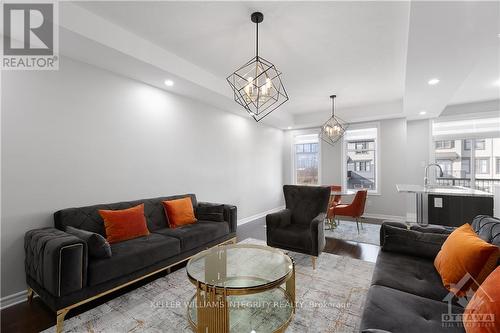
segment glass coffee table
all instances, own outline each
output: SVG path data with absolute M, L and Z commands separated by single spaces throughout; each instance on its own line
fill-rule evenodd
M 187 264 L 187 274 L 189 279 L 196 287 L 196 293 L 191 300 L 188 306 L 188 319 L 194 331 L 199 333 L 260 332 L 284 332 L 291 320 L 295 311 L 295 265 L 292 259 L 281 251 L 267 246 L 248 244 L 235 244 L 218 246 L 204 251 L 192 257 Z

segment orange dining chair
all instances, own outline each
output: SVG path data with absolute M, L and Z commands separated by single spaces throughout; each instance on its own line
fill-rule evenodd
M 346 216 L 354 218 L 356 221 L 357 228 L 359 234 L 359 225 L 360 223 L 362 228 L 362 223 L 359 218 L 364 214 L 364 211 L 367 194 L 367 190 L 366 189 L 362 190 L 359 190 L 356 194 L 353 200 L 350 204 L 340 204 L 335 206 L 332 212 L 334 220 L 336 216 Z
M 330 224 L 330 229 L 332 229 L 336 226 L 335 223 L 333 211 L 334 207 L 340 204 L 341 202 L 341 195 L 331 195 L 330 198 L 327 214 L 327 219 L 329 226 Z M 341 192 L 342 188 L 341 186 L 337 185 L 332 185 L 331 187 L 330 185 L 331 191 L 332 192 Z

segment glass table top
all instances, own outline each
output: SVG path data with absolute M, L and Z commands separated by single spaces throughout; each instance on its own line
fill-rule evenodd
M 266 246 L 250 244 L 236 244 L 220 246 L 201 252 L 190 259 L 187 265 L 187 273 L 190 278 L 196 281 L 222 288 L 240 289 L 260 287 L 273 282 L 283 279 L 290 274 L 293 268 L 292 261 L 289 256 L 279 250 Z

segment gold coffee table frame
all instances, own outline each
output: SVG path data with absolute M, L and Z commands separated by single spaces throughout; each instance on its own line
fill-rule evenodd
M 286 254 L 279 250 L 271 247 L 252 244 L 233 244 L 231 245 L 223 245 L 201 252 L 190 259 L 187 265 L 188 268 L 191 262 L 204 258 L 215 251 L 228 250 L 235 248 L 243 249 L 247 248 L 252 249 L 258 249 L 275 253 L 287 257 L 291 263 L 291 267 L 287 274 L 275 280 L 264 283 L 260 285 L 245 287 L 222 287 L 206 283 L 198 280 L 190 274 L 189 269 L 187 269 L 187 273 L 189 279 L 196 287 L 196 293 L 191 300 L 191 305 L 196 297 L 196 322 L 193 321 L 190 314 L 190 308 L 188 305 L 188 320 L 193 330 L 198 333 L 230 333 L 228 296 L 241 295 L 250 295 L 274 289 L 280 289 L 292 307 L 289 318 L 274 332 L 279 333 L 284 332 L 288 326 L 295 312 L 295 264 L 293 259 Z M 246 278 L 245 276 L 234 277 L 234 279 Z M 285 283 L 285 289 L 280 287 Z

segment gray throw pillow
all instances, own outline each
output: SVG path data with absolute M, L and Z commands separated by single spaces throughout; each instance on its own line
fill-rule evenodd
M 448 236 L 448 234 L 436 233 L 426 233 L 414 230 L 410 230 L 384 224 L 381 229 L 382 239 L 381 237 L 382 245 L 382 250 L 390 252 L 394 252 L 423 257 L 425 257 L 433 259 L 440 250 L 442 245 Z
M 208 221 L 223 222 L 224 220 L 224 205 L 214 205 L 212 206 L 197 206 L 195 210 L 195 214 L 197 219 L 203 221 L 203 220 Z
M 112 255 L 110 244 L 108 242 L 102 235 L 73 227 L 67 225 L 66 232 L 75 236 L 85 241 L 87 245 L 89 256 L 97 258 L 110 258 Z

